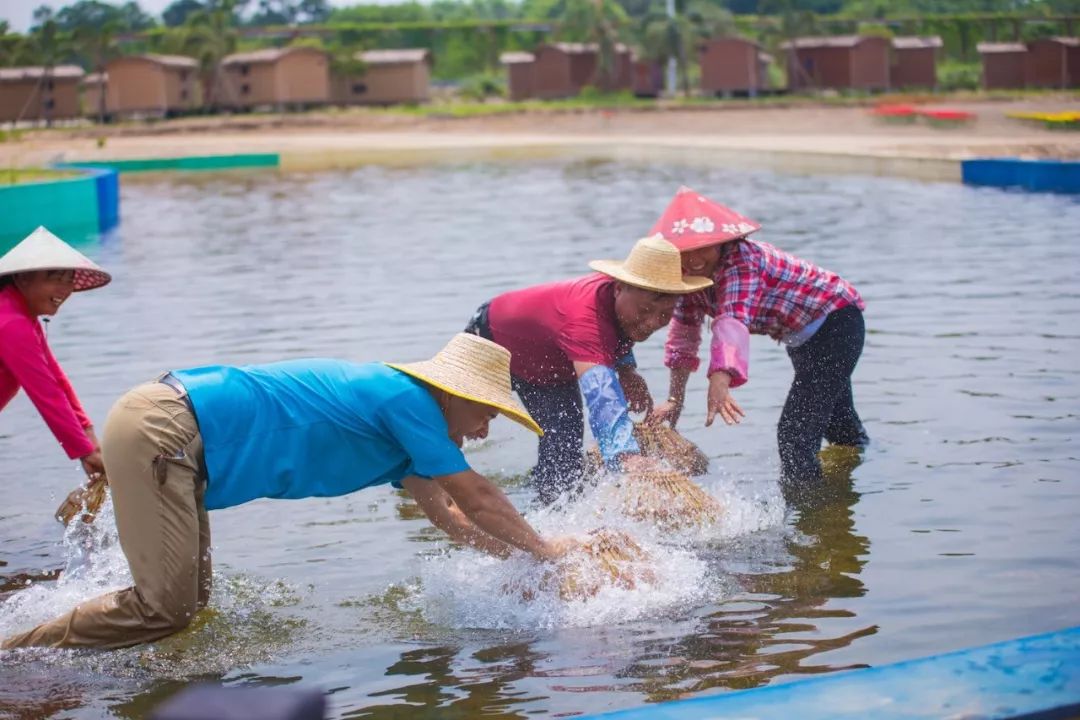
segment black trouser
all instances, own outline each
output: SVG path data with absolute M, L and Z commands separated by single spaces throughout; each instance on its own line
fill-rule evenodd
M 537 463 L 530 473 L 530 482 L 536 491 L 540 503 L 549 504 L 566 491 L 579 488 L 583 475 L 584 415 L 581 394 L 576 381 L 553 386 L 537 386 L 511 375 L 512 385 L 526 409 L 545 433 L 539 440 Z M 493 340 L 487 316 L 488 302 L 479 307 L 465 328 L 465 332 Z
M 819 329 L 805 344 L 787 349 L 796 373 L 778 424 L 778 440 L 783 486 L 787 497 L 797 496 L 819 485 L 822 480 L 822 469 L 817 455 L 823 438 L 833 444 L 863 447 L 868 443 L 868 438 L 854 405 L 851 382 L 851 377 L 863 349 L 865 334 L 863 314 L 856 306 L 851 305 L 831 313 Z

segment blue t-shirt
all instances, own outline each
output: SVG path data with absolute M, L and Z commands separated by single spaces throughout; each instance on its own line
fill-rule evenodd
M 380 363 L 360 364 L 328 359 L 309 359 L 240 367 L 214 366 L 172 371 L 188 390 L 202 436 L 208 480 L 205 501 L 207 509 L 227 508 L 260 498 L 292 498 L 339 496 L 370 486 L 387 483 L 400 487 L 400 481 L 409 475 L 432 477 L 456 473 L 470 468 L 461 451 L 449 437 L 447 424 L 434 398 L 418 380 Z

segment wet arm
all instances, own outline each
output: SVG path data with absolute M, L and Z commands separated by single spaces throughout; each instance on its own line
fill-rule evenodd
M 402 481 L 402 485 L 413 497 L 434 526 L 446 533 L 453 541 L 461 543 L 496 557 L 507 558 L 514 548 L 480 529 L 463 513 L 450 496 L 439 484 L 431 480 L 412 475 Z
M 541 560 L 554 559 L 559 552 L 546 541 L 528 524 L 502 491 L 487 478 L 470 469 L 461 472 L 435 477 L 434 481 L 453 501 L 457 507 L 478 530 L 505 544 L 524 551 Z

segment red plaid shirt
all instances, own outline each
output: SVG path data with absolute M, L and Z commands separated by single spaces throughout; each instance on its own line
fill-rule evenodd
M 713 277 L 715 286 L 680 298 L 674 310 L 674 323 L 699 328 L 706 316 L 729 317 L 739 321 L 753 334 L 763 334 L 779 340 L 799 332 L 816 320 L 852 303 L 864 310 L 864 302 L 852 285 L 834 273 L 778 249 L 767 243 L 745 239 L 727 244 Z M 697 348 L 673 347 L 669 344 L 667 366 L 697 368 Z

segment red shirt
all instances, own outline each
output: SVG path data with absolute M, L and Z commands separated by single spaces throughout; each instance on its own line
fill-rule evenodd
M 488 320 L 493 340 L 511 351 L 511 375 L 534 385 L 549 386 L 577 381 L 573 362 L 587 362 L 614 367 L 616 361 L 632 351 L 633 343 L 619 331 L 615 313 L 615 279 L 597 273 L 570 280 L 544 284 L 502 294 L 491 301 L 488 312 Z
M 0 293 L 0 410 L 4 407 L 22 387 L 70 458 L 82 458 L 95 450 L 84 429 L 91 425 L 69 381 L 50 350 L 40 323 L 31 313 L 18 289 L 8 285 Z

